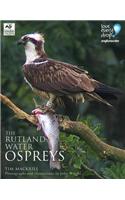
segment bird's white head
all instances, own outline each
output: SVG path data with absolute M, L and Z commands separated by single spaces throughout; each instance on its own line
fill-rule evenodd
M 26 62 L 27 64 L 32 62 L 36 59 L 42 56 L 45 56 L 44 45 L 45 40 L 44 39 L 43 34 L 37 33 L 30 33 L 32 34 L 27 34 L 21 37 L 21 38 L 18 42 L 18 44 L 23 44 L 25 48 L 26 60 Z

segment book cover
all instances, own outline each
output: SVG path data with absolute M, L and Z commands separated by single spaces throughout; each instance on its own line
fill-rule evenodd
M 125 21 L 13 21 L 7 20 L 1 22 L 1 178 L 6 179 L 46 179 L 48 178 L 57 179 L 61 178 L 66 179 L 70 178 L 93 179 L 118 178 L 125 178 L 125 78 Z

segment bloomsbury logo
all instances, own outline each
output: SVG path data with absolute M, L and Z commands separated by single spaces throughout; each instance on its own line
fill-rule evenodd
M 6 36 L 15 36 L 15 23 L 4 23 L 3 26 L 3 35 Z
M 104 43 L 119 43 L 119 39 L 117 39 L 117 37 L 119 34 L 121 30 L 121 25 L 119 24 L 113 24 L 115 25 L 107 24 L 101 24 L 101 42 Z

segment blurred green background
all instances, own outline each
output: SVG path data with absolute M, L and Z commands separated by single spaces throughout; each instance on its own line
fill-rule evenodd
M 117 22 L 113 21 L 96 21 L 98 22 L 90 21 L 14 21 L 16 28 L 16 32 L 15 36 L 5 36 L 1 35 L 1 61 L 2 77 L 1 81 L 2 85 L 2 93 L 10 98 L 17 105 L 25 111 L 29 113 L 34 109 L 34 104 L 32 99 L 34 95 L 31 90 L 25 82 L 23 78 L 22 67 L 25 61 L 25 56 L 23 47 L 18 47 L 16 41 L 24 34 L 36 32 L 43 32 L 45 39 L 45 49 L 48 57 L 70 63 L 80 66 L 89 71 L 89 72 L 94 78 L 111 86 L 119 88 L 125 91 L 125 22 L 121 21 Z M 46 172 L 49 174 L 50 170 L 47 162 L 36 162 L 30 161 L 26 163 L 24 162 L 18 162 L 9 163 L 4 158 L 5 147 L 3 141 L 2 144 L 2 177 L 5 178 L 99 178 L 97 174 L 93 170 L 100 174 L 104 178 L 125 178 L 125 164 L 109 160 L 103 160 L 98 157 L 84 141 L 82 141 L 77 137 L 72 135 L 68 136 L 61 132 L 61 149 L 65 149 L 65 159 L 62 165 L 61 174 L 53 171 L 51 175 L 47 174 L 43 174 Z M 115 108 L 112 112 L 107 106 L 95 102 L 76 105 L 74 115 L 76 117 L 80 120 L 86 123 L 101 137 L 106 140 L 106 142 L 122 148 L 125 148 L 125 97 L 124 95 L 116 102 L 112 102 Z M 36 127 L 21 120 L 14 118 L 13 113 L 6 107 L 2 103 L 2 140 L 5 141 L 5 134 L 6 130 L 11 130 L 16 132 L 16 135 L 24 135 L 28 136 L 39 135 L 42 133 L 36 131 Z M 101 43 L 101 24 L 114 24 L 119 23 L 122 27 L 121 31 L 117 37 L 120 41 L 119 43 L 113 43 L 105 44 Z M 16 176 L 4 176 L 4 166 L 16 166 L 17 164 L 20 166 L 39 166 L 39 172 L 44 172 L 42 175 L 33 176 L 33 175 L 28 176 L 26 175 L 20 177 Z M 47 144 L 41 145 L 37 143 L 34 145 L 34 149 L 41 150 L 47 149 Z M 92 171 L 88 170 L 86 166 L 92 169 Z M 1 22 L 1 27 L 3 27 L 3 22 Z M 12 21 L 4 21 L 8 23 Z M 61 108 L 60 112 L 63 112 Z

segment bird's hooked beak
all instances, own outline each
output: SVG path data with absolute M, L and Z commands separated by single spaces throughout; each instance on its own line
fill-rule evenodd
M 17 43 L 19 45 L 23 44 L 24 46 L 25 44 L 25 42 L 22 38 L 18 40 Z

